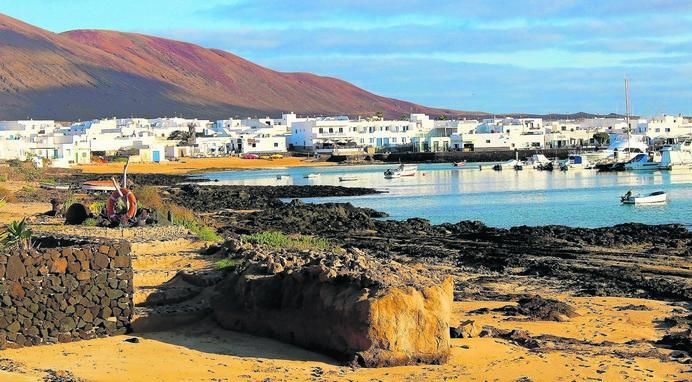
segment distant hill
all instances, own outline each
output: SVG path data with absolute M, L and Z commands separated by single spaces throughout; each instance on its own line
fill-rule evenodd
M 370 115 L 380 112 L 393 119 L 413 112 L 439 116 L 456 117 L 466 115 L 463 111 L 431 108 L 374 94 L 339 79 L 304 73 L 282 73 L 258 65 L 225 51 L 204 48 L 197 45 L 139 34 L 91 30 L 79 30 L 56 34 L 0 14 L 0 119 L 42 118 L 68 120 L 134 115 L 146 117 L 180 115 L 216 119 L 235 116 L 272 115 L 291 111 L 301 114 L 317 115 L 322 114 Z

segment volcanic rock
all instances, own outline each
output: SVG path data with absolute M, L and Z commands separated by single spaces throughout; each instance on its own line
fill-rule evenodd
M 382 263 L 363 255 L 361 251 L 323 253 L 311 251 L 297 253 L 279 252 L 270 253 L 260 249 L 246 250 L 244 264 L 230 274 L 217 286 L 217 296 L 212 303 L 216 320 L 224 328 L 270 337 L 327 353 L 341 360 L 369 367 L 445 362 L 450 352 L 449 327 L 453 286 L 451 279 L 441 279 L 422 268 L 413 268 L 394 262 Z

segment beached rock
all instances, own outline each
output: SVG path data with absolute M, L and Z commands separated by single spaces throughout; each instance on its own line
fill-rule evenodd
M 571 318 L 579 316 L 573 307 L 563 302 L 552 299 L 547 299 L 536 295 L 525 297 L 518 299 L 518 305 L 508 305 L 494 310 L 502 312 L 506 315 L 512 316 L 521 315 L 535 320 L 554 321 L 562 322 L 567 321 Z
M 451 279 L 442 280 L 422 268 L 413 268 L 393 262 L 381 263 L 356 251 L 345 253 L 322 253 L 307 251 L 300 253 L 269 253 L 262 250 L 247 250 L 244 264 L 217 286 L 217 296 L 212 303 L 216 320 L 224 328 L 270 337 L 326 353 L 346 362 L 353 362 L 368 367 L 445 362 L 450 352 L 449 327 L 453 285 Z
M 474 338 L 479 336 L 481 331 L 481 327 L 473 320 L 466 320 L 461 322 L 460 322 L 458 326 L 450 328 L 450 338 Z

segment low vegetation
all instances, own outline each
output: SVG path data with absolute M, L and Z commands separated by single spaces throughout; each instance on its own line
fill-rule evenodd
M 6 231 L 3 236 L 1 241 L 0 241 L 5 248 L 15 248 L 21 250 L 32 248 L 31 239 L 33 232 L 24 218 L 20 221 L 15 221 L 9 224 Z
M 183 226 L 189 230 L 201 240 L 208 241 L 221 241 L 222 239 L 213 228 L 209 227 L 202 219 L 191 210 L 169 201 L 165 201 L 160 194 L 158 188 L 151 186 L 147 186 L 136 189 L 135 193 L 137 197 L 138 203 L 142 208 L 147 208 L 153 211 L 158 215 L 157 217 L 159 221 L 167 220 L 170 215 L 172 224 Z
M 15 197 L 13 192 L 12 192 L 8 189 L 4 187 L 0 186 L 0 199 L 4 200 L 6 202 L 13 202 L 15 201 Z
M 283 233 L 275 231 L 266 231 L 248 235 L 244 235 L 240 238 L 244 241 L 265 246 L 272 248 L 277 248 L 293 250 L 324 250 L 332 247 L 328 240 L 311 236 L 301 235 L 287 235 Z
M 228 270 L 230 271 L 234 269 L 243 262 L 242 261 L 241 259 L 236 259 L 226 258 L 221 260 L 220 260 L 215 263 L 215 267 L 220 270 Z

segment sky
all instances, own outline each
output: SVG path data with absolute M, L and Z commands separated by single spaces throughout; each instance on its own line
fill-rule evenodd
M 108 29 L 149 34 L 196 43 L 206 47 L 223 49 L 275 70 L 308 72 L 341 78 L 373 92 L 430 106 L 497 113 L 567 113 L 583 111 L 597 113 L 624 112 L 623 78 L 630 78 L 632 113 L 640 115 L 692 113 L 692 0 L 331 0 L 282 1 L 278 0 L 110 0 L 2 0 L 0 12 L 54 32 L 76 29 Z

